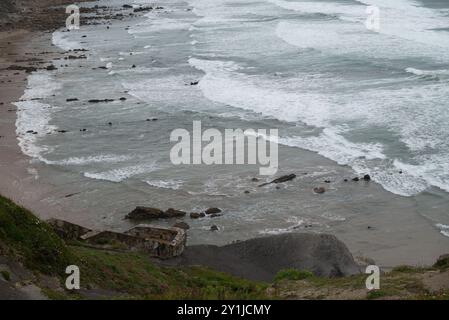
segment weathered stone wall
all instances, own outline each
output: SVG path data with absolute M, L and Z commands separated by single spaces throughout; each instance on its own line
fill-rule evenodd
M 62 220 L 55 219 L 51 219 L 46 222 L 49 224 L 53 227 L 54 230 L 61 238 L 69 240 L 77 240 L 83 235 L 87 233 L 92 231 L 92 230 L 72 223 Z
M 64 239 L 75 240 L 79 240 L 95 246 L 110 249 L 124 249 L 132 251 L 141 251 L 145 252 L 151 256 L 163 259 L 171 258 L 179 255 L 184 251 L 187 236 L 185 230 L 178 228 L 166 228 L 149 225 L 139 225 L 123 233 L 110 231 L 95 231 L 66 221 L 54 219 L 50 219 L 48 222 L 54 229 L 56 233 Z

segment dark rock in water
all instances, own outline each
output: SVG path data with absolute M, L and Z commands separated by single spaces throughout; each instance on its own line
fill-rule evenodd
M 250 194 L 250 191 L 246 190 L 243 192 L 246 194 Z
M 202 217 L 206 214 L 202 213 L 201 213 L 194 212 L 190 213 L 190 218 L 195 219 L 197 219 Z
M 126 101 L 128 99 L 124 97 L 122 97 L 118 100 L 122 101 Z
M 170 265 L 181 266 L 201 265 L 240 277 L 258 281 L 271 282 L 277 273 L 283 269 L 295 269 L 312 271 L 316 276 L 331 277 L 347 276 L 361 273 L 360 270 L 346 246 L 333 235 L 302 233 L 291 233 L 247 240 L 220 247 L 211 245 L 188 246 L 181 256 L 166 262 Z
M 218 231 L 219 229 L 216 225 L 212 225 L 210 229 L 212 231 Z
M 324 182 L 329 184 L 330 183 L 332 182 L 329 180 L 325 180 Z
M 287 182 L 292 180 L 296 178 L 296 175 L 294 174 L 288 174 L 290 175 L 285 175 L 273 180 L 270 182 L 259 185 L 259 187 L 262 187 L 271 184 L 275 184 Z
M 351 180 L 357 182 L 360 180 L 358 177 L 357 177 L 356 177 Z
M 348 182 L 348 179 L 345 179 L 342 181 L 347 182 Z
M 133 211 L 126 215 L 125 219 L 136 220 L 144 220 L 155 219 L 164 218 L 165 213 L 162 210 L 154 208 L 148 207 L 143 207 L 139 206 L 141 207 L 136 207 Z
M 174 224 L 173 227 L 174 227 L 186 230 L 190 229 L 190 227 L 187 223 L 183 222 L 178 222 Z
M 199 84 L 199 81 L 194 81 L 190 83 L 191 86 L 195 86 Z
M 78 98 L 70 98 L 65 100 L 67 101 L 65 102 L 70 102 L 79 101 Z
M 145 12 L 153 10 L 153 7 L 149 6 L 151 7 L 139 7 L 134 9 L 133 11 L 134 13 L 141 12 Z
M 108 102 L 112 102 L 115 100 L 113 99 L 92 99 L 87 101 L 90 103 L 95 103 Z
M 132 65 L 132 68 L 136 68 L 136 65 Z
M 258 182 L 259 180 L 259 179 L 254 177 L 254 178 L 251 179 L 252 182 Z
M 46 67 L 46 70 L 50 71 L 57 70 L 57 69 L 54 65 L 50 65 Z
M 401 170 L 400 169 L 399 174 L 402 174 L 404 172 Z
M 131 5 L 125 4 L 121 7 L 128 9 L 132 9 L 134 7 Z
M 313 189 L 314 192 L 318 194 L 322 194 L 326 192 L 324 191 L 326 191 L 324 187 L 317 187 Z
M 169 209 L 165 211 L 164 216 L 166 218 L 182 217 L 186 215 L 186 212 L 178 210 L 171 208 L 169 208 Z
M 364 175 L 363 179 L 366 181 L 370 181 L 371 179 L 370 175 L 366 174 L 367 175 Z
M 207 215 L 214 214 L 222 212 L 222 210 L 218 208 L 210 208 L 205 211 L 205 212 Z

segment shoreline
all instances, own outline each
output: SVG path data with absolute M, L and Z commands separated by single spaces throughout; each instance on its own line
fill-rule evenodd
M 16 112 L 7 110 L 13 110 L 17 108 L 11 103 L 19 100 L 26 86 L 27 73 L 23 71 L 1 70 L 1 80 L 9 79 L 13 81 L 1 86 L 0 91 L 3 103 L 0 107 L 1 126 L 0 131 L 0 155 L 0 175 L 2 179 L 0 186 L 0 194 L 9 197 L 14 201 L 30 209 L 43 219 L 54 217 L 76 217 L 78 213 L 75 208 L 48 201 L 50 195 L 60 194 L 64 197 L 62 188 L 60 186 L 42 183 L 42 179 L 36 179 L 36 173 L 39 173 L 39 163 L 33 163 L 32 159 L 22 153 L 17 143 L 15 122 L 16 118 Z M 424 232 L 429 232 L 429 237 L 425 237 L 421 248 L 407 245 L 409 234 L 405 234 L 400 238 L 402 247 L 392 247 L 384 237 L 389 233 L 393 233 L 401 230 L 401 226 L 411 221 L 406 214 L 399 214 L 392 217 L 385 214 L 386 224 L 396 221 L 393 230 L 372 230 L 368 236 L 357 244 L 353 241 L 358 231 L 348 230 L 348 225 L 336 227 L 333 233 L 348 246 L 355 257 L 361 249 L 371 246 L 373 252 L 377 250 L 379 256 L 384 255 L 384 260 L 391 261 L 403 259 L 406 254 L 409 260 L 414 260 L 416 265 L 433 262 L 441 254 L 428 250 L 438 242 L 442 248 L 449 241 L 436 234 L 430 237 L 430 227 Z M 1 69 L 5 68 L 19 60 L 30 60 L 30 57 L 42 59 L 44 63 L 51 60 L 51 56 L 64 53 L 51 45 L 51 32 L 35 31 L 5 31 L 0 33 L 1 47 L 5 46 L 9 42 L 14 44 L 10 49 L 2 50 L 1 63 Z M 352 229 L 359 226 L 361 230 L 372 223 L 377 217 L 358 216 L 355 221 L 351 221 Z M 419 229 L 412 226 L 404 226 L 412 233 Z M 398 205 L 398 211 L 407 210 Z M 376 192 L 381 186 L 376 186 Z M 415 251 L 420 253 L 413 256 Z M 310 152 L 304 150 L 304 154 Z M 368 258 L 374 258 L 370 254 Z M 371 239 L 372 243 L 366 242 Z M 393 199 L 394 195 L 388 198 Z

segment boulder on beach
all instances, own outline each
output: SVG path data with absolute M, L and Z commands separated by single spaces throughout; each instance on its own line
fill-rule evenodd
M 345 244 L 332 235 L 323 234 L 291 233 L 247 240 L 223 246 L 206 245 L 188 246 L 182 255 L 165 263 L 176 266 L 185 266 L 200 265 L 208 267 L 240 277 L 260 281 L 272 281 L 277 273 L 283 269 L 295 269 L 312 271 L 316 276 L 329 277 L 338 277 L 359 274 L 360 269 Z

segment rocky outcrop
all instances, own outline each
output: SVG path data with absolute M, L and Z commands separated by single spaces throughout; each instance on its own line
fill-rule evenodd
M 194 265 L 202 265 L 241 277 L 261 281 L 272 281 L 279 270 L 291 268 L 312 271 L 316 276 L 333 277 L 347 276 L 360 273 L 359 267 L 346 246 L 333 235 L 322 234 L 292 233 L 248 240 L 220 247 L 211 245 L 189 246 L 180 257 L 167 262 L 173 265 L 189 266 Z
M 186 212 L 178 210 L 171 208 L 165 211 L 155 208 L 138 206 L 131 212 L 125 216 L 125 219 L 136 220 L 145 220 L 160 219 L 164 219 L 182 217 L 186 215 Z

